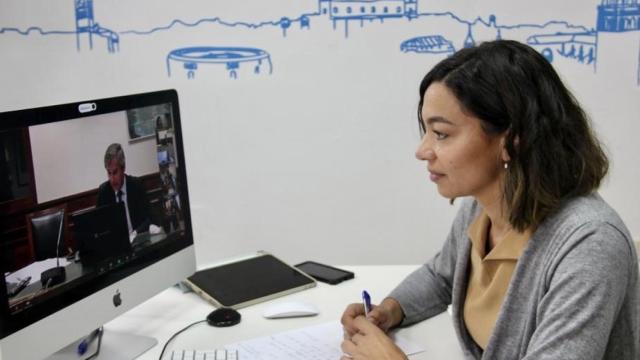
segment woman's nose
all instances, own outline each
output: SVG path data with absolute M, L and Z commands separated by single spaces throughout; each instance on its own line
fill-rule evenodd
M 423 137 L 421 142 L 416 151 L 415 155 L 418 160 L 429 161 L 434 159 L 435 158 L 435 154 L 429 142 L 426 133 Z

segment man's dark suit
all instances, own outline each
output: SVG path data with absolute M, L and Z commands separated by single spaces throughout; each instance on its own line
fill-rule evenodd
M 149 201 L 141 181 L 136 177 L 125 175 L 126 187 L 127 192 L 126 196 L 132 228 L 139 233 L 148 231 L 149 226 L 151 222 Z M 111 204 L 116 202 L 116 197 L 112 188 L 108 181 L 100 185 L 98 191 L 97 206 Z

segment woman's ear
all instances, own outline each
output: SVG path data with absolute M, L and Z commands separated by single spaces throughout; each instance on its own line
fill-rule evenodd
M 503 163 L 509 163 L 511 159 L 506 148 L 506 134 L 503 134 L 501 137 L 500 143 L 501 155 L 501 159 Z
M 512 160 L 507 150 L 506 145 L 506 139 L 507 135 L 506 133 L 502 135 L 501 140 L 501 159 L 504 163 L 508 163 Z M 519 142 L 519 138 L 515 137 L 513 141 L 513 145 L 514 147 L 518 147 Z
M 508 163 L 511 161 L 510 157 L 505 147 L 503 147 L 501 151 L 501 158 L 503 162 Z

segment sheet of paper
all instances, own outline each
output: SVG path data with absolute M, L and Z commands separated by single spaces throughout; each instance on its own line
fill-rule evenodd
M 246 340 L 228 345 L 224 348 L 238 350 L 239 359 L 244 360 L 292 360 L 296 359 L 319 360 L 339 359 L 343 354 L 340 347 L 343 337 L 342 325 L 335 321 L 279 333 L 267 336 Z M 414 354 L 425 351 L 422 347 L 400 336 L 394 335 L 394 342 L 408 355 Z

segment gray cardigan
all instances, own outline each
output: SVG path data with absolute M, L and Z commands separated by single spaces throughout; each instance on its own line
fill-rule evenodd
M 640 360 L 640 292 L 637 257 L 629 232 L 617 214 L 597 195 L 572 199 L 539 226 L 519 259 L 488 345 L 483 353 L 467 332 L 462 315 L 469 270 L 470 241 L 466 233 L 468 227 L 481 209 L 475 201 L 466 198 L 456 217 L 449 235 L 442 249 L 434 258 L 411 274 L 388 295 L 400 303 L 405 315 L 402 325 L 408 325 L 439 314 L 452 304 L 453 322 L 466 359 L 583 359 Z

